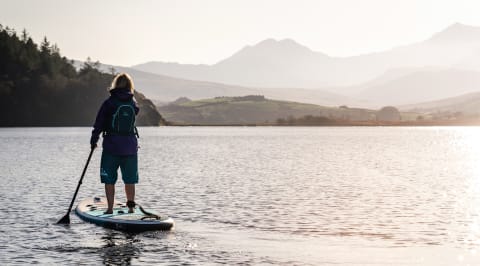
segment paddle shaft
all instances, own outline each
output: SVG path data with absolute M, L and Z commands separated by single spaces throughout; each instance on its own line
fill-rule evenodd
M 80 179 L 73 197 L 68 210 L 67 212 L 67 216 L 70 213 L 77 195 L 78 192 L 81 185 L 86 171 L 93 153 L 94 149 L 95 148 L 92 148 L 88 157 L 86 164 L 84 168 Z

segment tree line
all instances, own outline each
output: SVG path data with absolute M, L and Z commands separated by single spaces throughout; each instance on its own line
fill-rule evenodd
M 113 78 L 113 73 L 104 73 L 99 70 L 100 63 L 87 60 L 80 69 L 76 69 L 72 61 L 61 55 L 59 47 L 55 44 L 51 44 L 46 36 L 38 46 L 24 29 L 19 35 L 15 30 L 0 24 L 0 113 L 0 126 L 88 126 L 93 124 L 97 111 L 101 104 L 108 95 L 107 89 Z M 135 96 L 141 109 L 138 119 L 138 125 L 158 125 L 164 121 L 151 101 L 147 99 L 140 93 L 136 92 Z
M 318 116 L 307 115 L 300 117 L 296 118 L 292 116 L 290 116 L 286 118 L 280 118 L 276 120 L 276 125 L 285 126 L 321 126 L 334 125 L 338 122 L 336 120 L 321 116 Z

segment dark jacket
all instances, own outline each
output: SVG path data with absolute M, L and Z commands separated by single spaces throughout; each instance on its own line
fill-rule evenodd
M 134 100 L 134 105 L 135 113 L 138 114 L 139 110 L 137 103 L 133 97 L 133 93 L 128 89 L 118 88 L 110 91 L 111 96 L 106 100 L 103 103 L 98 112 L 93 128 L 90 144 L 92 145 L 97 143 L 99 139 L 99 135 L 103 132 L 106 132 L 111 124 L 113 115 L 116 110 L 116 106 L 113 99 L 115 98 L 121 101 L 127 101 Z M 114 155 L 133 155 L 137 154 L 138 147 L 137 136 L 106 135 L 105 135 L 103 137 L 103 150 Z

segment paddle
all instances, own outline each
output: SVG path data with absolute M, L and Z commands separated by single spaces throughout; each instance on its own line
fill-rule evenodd
M 69 224 L 70 222 L 69 213 L 70 215 L 71 210 L 75 200 L 84 176 L 89 163 L 92 156 L 93 152 L 95 148 L 93 147 L 92 147 L 85 166 L 84 168 L 80 179 L 73 197 L 68 210 L 65 216 L 58 221 L 57 224 Z

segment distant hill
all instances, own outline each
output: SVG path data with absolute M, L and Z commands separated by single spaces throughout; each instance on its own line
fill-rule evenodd
M 0 126 L 89 126 L 93 125 L 97 112 L 102 103 L 108 95 L 107 88 L 113 79 L 112 75 L 97 71 L 97 63 L 87 62 L 77 71 L 71 62 L 66 58 L 61 56 L 59 49 L 56 45 L 51 45 L 46 38 L 38 47 L 24 30 L 19 37 L 15 31 L 0 25 L 0 113 Z M 136 91 L 135 96 L 141 109 L 137 120 L 139 125 L 157 126 L 162 122 L 162 118 L 151 101 L 142 94 Z
M 347 106 L 337 107 L 326 107 L 317 105 L 283 101 L 271 100 L 259 95 L 251 95 L 240 97 L 218 97 L 211 99 L 207 99 L 183 102 L 178 104 L 171 104 L 159 107 L 159 110 L 168 121 L 179 124 L 210 124 L 208 125 L 243 124 L 270 123 L 276 121 L 281 118 L 294 117 L 302 117 L 308 115 L 333 119 L 357 121 L 370 121 L 376 119 L 376 111 L 372 110 L 356 108 L 348 108 Z
M 446 68 L 453 67 L 471 67 L 470 70 L 480 70 L 471 58 L 480 52 L 480 28 L 456 23 L 437 33 L 427 40 L 413 44 L 399 47 L 386 51 L 350 57 L 332 57 L 320 52 L 316 52 L 290 39 L 280 40 L 267 39 L 253 46 L 246 46 L 230 57 L 212 65 L 194 65 L 158 62 L 150 62 L 133 66 L 133 68 L 147 72 L 172 76 L 179 78 L 214 82 L 249 87 L 274 88 L 308 88 L 312 89 L 334 87 L 338 89 L 333 93 L 344 94 L 341 87 L 363 83 L 373 79 L 390 69 L 407 68 L 440 67 Z
M 419 69 L 406 69 L 401 72 L 397 72 L 398 76 L 392 75 L 385 77 L 381 76 L 376 80 L 362 86 L 358 86 L 354 95 L 358 98 L 368 99 L 369 102 L 379 105 L 393 105 L 398 106 L 436 100 L 464 94 L 480 90 L 480 72 L 476 71 L 448 68 L 423 68 Z
M 330 106 L 335 106 L 344 105 L 365 107 L 369 106 L 368 101 L 361 100 L 333 93 L 327 90 L 294 88 L 252 88 L 209 82 L 191 80 L 175 78 L 163 75 L 154 74 L 127 67 L 117 66 L 105 64 L 101 64 L 100 69 L 104 72 L 109 73 L 113 70 L 117 72 L 127 72 L 133 77 L 136 87 L 146 94 L 145 95 L 159 106 L 181 97 L 187 97 L 194 100 L 224 96 L 251 95 L 264 95 L 269 98 L 273 99 L 302 102 Z M 79 68 L 85 63 L 80 61 L 75 61 L 75 65 Z
M 459 112 L 467 116 L 476 116 L 480 115 L 480 89 L 478 92 L 470 93 L 455 97 L 448 98 L 435 101 L 421 103 L 410 105 L 400 106 L 399 108 L 404 111 L 411 111 L 419 113 L 440 113 L 444 112 L 455 113 Z
M 130 73 L 134 79 L 137 88 L 141 89 L 150 98 L 155 102 L 161 102 L 156 105 L 163 105 L 181 97 L 187 97 L 194 100 L 224 96 L 230 97 L 238 95 L 264 95 L 268 98 L 273 99 L 307 103 L 333 107 L 343 105 L 364 108 L 373 108 L 377 109 L 387 105 L 392 105 L 396 106 L 424 102 L 459 95 L 480 89 L 480 72 L 462 69 L 437 67 L 407 68 L 392 69 L 373 79 L 359 85 L 343 87 L 326 87 L 321 90 L 294 88 L 249 88 L 216 83 L 179 79 L 145 72 L 125 67 L 105 65 L 100 68 L 107 72 L 112 67 L 117 71 Z M 352 97 L 343 96 L 329 91 L 343 91 Z M 84 62 L 76 62 L 80 66 Z

